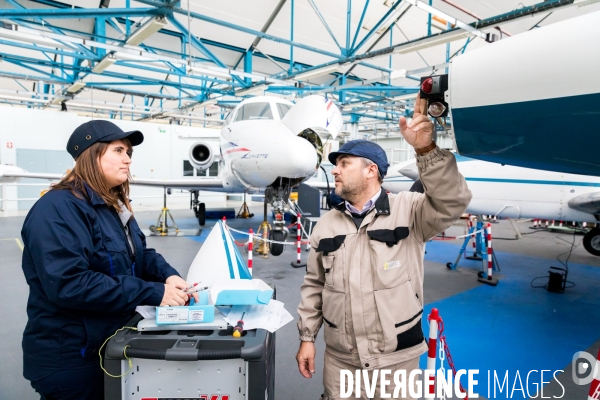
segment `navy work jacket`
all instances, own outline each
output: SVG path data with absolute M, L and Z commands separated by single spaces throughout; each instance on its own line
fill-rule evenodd
M 89 200 L 78 198 L 70 190 L 51 190 L 37 201 L 26 217 L 22 230 L 24 248 L 22 266 L 30 291 L 27 306 L 28 321 L 23 335 L 24 375 L 29 380 L 40 379 L 57 369 L 69 369 L 98 363 L 98 351 L 103 342 L 130 319 L 138 305 L 159 305 L 164 295 L 164 282 L 168 277 L 179 274 L 153 249 L 146 248 L 146 239 L 133 217 L 128 223 L 135 252 L 133 257 L 122 222 L 114 208 L 108 206 L 98 194 L 86 186 Z

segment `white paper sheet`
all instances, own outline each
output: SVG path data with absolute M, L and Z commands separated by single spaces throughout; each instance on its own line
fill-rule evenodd
M 155 319 L 156 317 L 156 307 L 154 306 L 137 306 L 135 310 L 137 312 L 141 314 L 144 318 L 145 319 Z
M 233 306 L 231 310 L 225 319 L 230 325 L 235 326 L 239 320 L 243 318 L 244 325 L 243 326 L 244 330 L 259 329 L 265 329 L 271 332 L 274 332 L 294 319 L 285 309 L 282 302 L 275 300 L 271 300 L 268 305 L 251 305 Z

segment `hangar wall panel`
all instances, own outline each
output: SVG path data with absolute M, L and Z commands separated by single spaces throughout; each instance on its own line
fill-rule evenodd
M 0 164 L 17 165 L 31 172 L 48 172 L 61 173 L 72 167 L 61 157 L 54 154 L 68 154 L 65 148 L 68 138 L 76 127 L 92 119 L 74 113 L 12 107 L 0 107 Z M 122 120 L 110 120 L 126 131 L 141 130 L 145 137 L 144 143 L 134 149 L 131 171 L 133 176 L 147 178 L 183 178 L 183 161 L 189 158 L 189 150 L 192 144 L 198 141 L 213 141 L 217 150 L 220 131 L 215 129 Z M 162 204 L 163 188 L 132 187 L 131 196 L 134 205 L 139 210 L 149 207 L 153 209 Z M 168 201 L 170 207 L 189 205 L 189 193 L 174 190 Z M 39 197 L 41 186 L 30 188 L 20 187 L 16 196 L 11 193 L 10 197 Z M 222 193 L 202 192 L 201 199 L 205 202 L 225 202 L 226 195 Z M 18 209 L 28 209 L 33 202 L 18 203 Z M 17 209 L 17 201 L 9 201 L 9 209 Z M 51 169 L 46 165 L 46 160 L 52 160 L 57 157 Z M 34 180 L 23 180 L 19 183 L 34 183 Z M 8 142 L 12 143 L 12 149 L 7 146 Z

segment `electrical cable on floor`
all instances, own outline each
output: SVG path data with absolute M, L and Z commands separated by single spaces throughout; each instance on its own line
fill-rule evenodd
M 550 229 L 539 229 L 533 232 L 523 233 L 520 234 L 523 235 L 528 235 L 536 233 L 543 231 L 550 231 Z M 520 239 L 516 237 L 514 238 L 499 238 L 495 237 L 492 239 L 497 240 L 517 240 Z

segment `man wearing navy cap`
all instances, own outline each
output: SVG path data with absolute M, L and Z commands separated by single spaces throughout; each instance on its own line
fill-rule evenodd
M 301 342 L 297 357 L 300 373 L 308 379 L 315 373 L 315 338 L 320 328 L 324 324 L 325 355 L 323 378 L 325 399 L 340 399 L 342 391 L 363 399 L 389 397 L 395 389 L 393 376 L 396 371 L 405 371 L 405 398 L 419 398 L 419 393 L 410 393 L 407 380 L 411 371 L 418 368 L 419 356 L 428 350 L 421 327 L 423 308 L 423 260 L 425 243 L 460 217 L 470 202 L 471 194 L 462 175 L 458 171 L 455 159 L 450 152 L 438 148 L 432 139 L 433 127 L 426 114 L 426 101 L 417 98 L 413 119 L 409 124 L 404 117 L 400 117 L 400 129 L 405 140 L 414 147 L 424 193 L 410 192 L 388 195 L 380 186 L 389 166 L 384 150 L 378 144 L 364 140 L 352 140 L 328 156 L 334 166 L 335 193 L 345 200 L 323 216 L 310 237 L 311 250 L 307 265 L 307 273 L 301 289 L 302 300 L 298 308 L 298 326 Z M 356 378 L 356 370 L 366 370 L 370 379 L 374 376 L 374 370 L 390 370 L 391 374 L 380 381 L 379 375 L 375 378 L 376 388 L 374 394 L 366 394 L 364 382 L 359 393 L 341 381 L 341 372 L 348 370 Z M 380 384 L 388 381 L 383 393 Z

